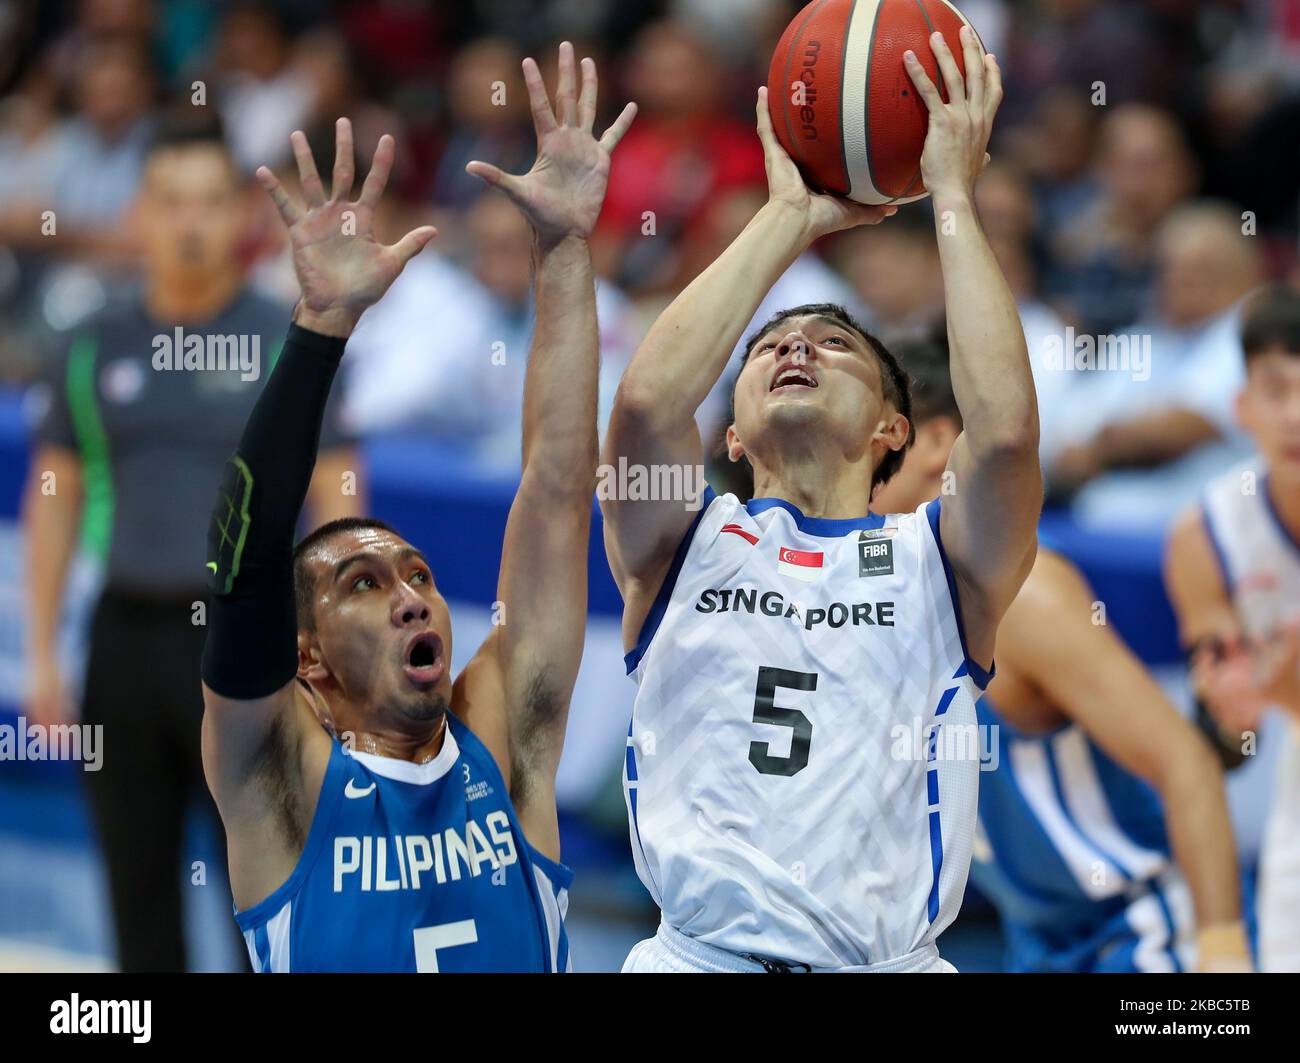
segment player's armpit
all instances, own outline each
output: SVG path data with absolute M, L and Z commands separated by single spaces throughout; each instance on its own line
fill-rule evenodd
M 247 908 L 265 898 L 288 878 L 302 851 L 315 811 L 316 803 L 332 749 L 332 742 L 295 679 L 267 697 L 245 700 L 225 698 L 203 685 L 204 706 L 201 739 L 204 773 L 225 827 L 230 857 L 231 883 L 237 908 Z
M 548 662 L 535 657 L 513 662 L 513 674 L 508 674 L 502 658 L 504 626 L 496 627 L 457 679 L 452 692 L 452 711 L 484 743 L 499 768 L 528 842 L 553 861 L 561 859 L 554 784 L 573 684 L 557 690 Z

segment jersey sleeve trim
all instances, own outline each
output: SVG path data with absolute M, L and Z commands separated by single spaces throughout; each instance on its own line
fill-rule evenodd
M 700 523 L 717 496 L 711 487 L 706 487 L 701 506 L 678 548 L 643 624 L 636 644 L 624 657 L 627 675 L 633 674 L 648 648 L 665 614 L 683 564 Z
M 941 559 L 964 658 L 954 677 L 959 679 L 967 674 L 981 691 L 986 689 L 991 679 L 996 673 L 996 663 L 987 671 L 970 656 L 955 574 L 943 544 L 940 529 L 941 499 L 937 498 L 926 504 L 926 515 Z
M 318 797 L 315 814 L 301 855 L 288 879 L 261 902 L 241 912 L 235 910 L 235 919 L 241 931 L 252 930 L 262 925 L 284 907 L 285 903 L 295 896 L 307 878 L 331 829 L 342 794 L 343 786 L 342 776 L 347 772 L 348 757 L 339 743 L 335 740 Z

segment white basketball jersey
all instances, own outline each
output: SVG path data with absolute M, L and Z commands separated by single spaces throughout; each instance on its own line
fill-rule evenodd
M 1281 522 L 1270 498 L 1267 474 L 1250 461 L 1211 481 L 1202 503 L 1206 528 L 1218 557 L 1226 588 L 1244 632 L 1251 637 L 1263 638 L 1300 614 L 1300 545 Z M 1277 764 L 1273 803 L 1261 852 L 1259 911 L 1261 967 L 1268 971 L 1300 971 L 1300 724 L 1290 718 Z
M 957 913 L 966 881 L 977 810 L 979 759 L 974 701 L 989 678 L 966 654 L 953 581 L 939 538 L 939 500 L 908 514 L 847 520 L 808 518 L 784 500 L 758 499 L 747 504 L 707 491 L 701 513 L 682 544 L 626 665 L 638 684 L 624 774 L 633 851 L 640 877 L 663 911 L 664 922 L 688 936 L 732 952 L 818 967 L 864 965 L 895 959 L 931 943 Z

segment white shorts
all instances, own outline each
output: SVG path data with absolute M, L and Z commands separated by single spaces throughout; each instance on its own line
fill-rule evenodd
M 690 938 L 662 922 L 655 937 L 643 940 L 634 946 L 624 963 L 621 973 L 762 973 L 765 969 L 761 963 Z M 870 965 L 839 968 L 814 968 L 811 973 L 956 973 L 956 968 L 940 957 L 936 946 L 929 945 L 897 959 Z M 793 971 L 802 972 L 804 968 L 795 967 Z
M 1300 972 L 1300 725 L 1292 722 L 1286 733 L 1287 744 L 1280 752 L 1275 783 L 1275 794 L 1261 853 L 1258 906 L 1260 968 L 1267 972 Z

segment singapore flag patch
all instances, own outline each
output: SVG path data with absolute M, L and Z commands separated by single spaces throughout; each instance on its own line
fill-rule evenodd
M 778 569 L 781 574 L 793 577 L 806 582 L 813 582 L 821 577 L 824 558 L 823 552 L 802 551 L 782 546 L 778 555 Z

